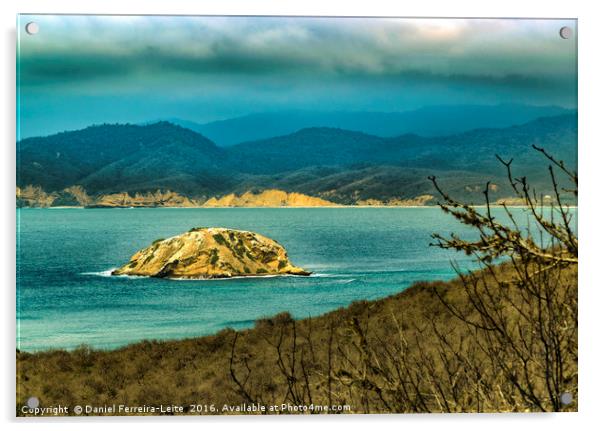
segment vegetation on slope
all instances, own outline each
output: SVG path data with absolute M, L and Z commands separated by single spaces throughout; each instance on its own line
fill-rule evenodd
M 426 177 L 434 172 L 448 184 L 454 197 L 468 202 L 483 203 L 482 196 L 474 186 L 490 180 L 499 186 L 498 198 L 507 198 L 510 191 L 501 181 L 505 173 L 490 155 L 496 152 L 507 158 L 515 157 L 515 168 L 523 175 L 529 175 L 533 184 L 546 194 L 551 194 L 545 176 L 538 174 L 538 160 L 527 151 L 533 143 L 544 145 L 571 165 L 576 164 L 576 115 L 567 115 L 539 119 L 522 125 L 500 129 L 480 129 L 449 136 L 425 137 L 409 135 L 387 138 L 341 129 L 318 127 L 303 129 L 291 134 L 222 148 L 194 131 L 163 122 L 143 126 L 127 125 L 103 125 L 41 138 L 30 138 L 19 141 L 17 150 L 18 164 L 17 186 L 24 190 L 27 186 L 39 187 L 49 195 L 75 185 L 81 186 L 91 197 L 119 193 L 144 194 L 158 190 L 170 190 L 194 201 L 204 202 L 208 197 L 276 189 L 318 197 L 339 204 L 351 204 L 361 200 L 374 199 L 382 201 L 411 199 L 436 192 Z

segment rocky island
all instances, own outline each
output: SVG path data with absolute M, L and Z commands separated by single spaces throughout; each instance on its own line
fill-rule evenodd
M 194 228 L 187 232 L 167 239 L 156 240 L 148 247 L 136 252 L 127 264 L 113 271 L 111 275 L 125 275 L 146 276 L 162 278 L 186 278 L 193 279 L 216 278 L 226 278 L 238 276 L 294 275 L 307 276 L 311 273 L 295 266 L 289 260 L 286 250 L 278 242 L 257 233 L 223 228 Z

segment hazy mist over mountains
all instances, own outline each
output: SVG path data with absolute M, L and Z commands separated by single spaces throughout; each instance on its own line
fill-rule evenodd
M 518 104 L 501 104 L 499 105 L 447 105 L 429 106 L 418 109 L 401 112 L 318 111 L 292 110 L 259 113 L 218 121 L 203 123 L 177 118 L 168 118 L 162 119 L 198 132 L 210 139 L 220 146 L 227 146 L 250 140 L 262 139 L 289 134 L 304 128 L 313 127 L 331 127 L 362 132 L 382 137 L 391 137 L 404 134 L 415 134 L 423 136 L 441 136 L 459 133 L 478 128 L 499 128 L 522 124 L 540 117 L 552 116 L 571 113 L 576 111 L 556 106 L 533 106 Z

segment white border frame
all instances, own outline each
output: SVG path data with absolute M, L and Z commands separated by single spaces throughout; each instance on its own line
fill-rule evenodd
M 602 230 L 596 225 L 602 206 L 600 201 L 602 138 L 599 128 L 601 63 L 598 44 L 602 37 L 602 17 L 594 1 L 563 1 L 529 2 L 517 0 L 475 1 L 471 0 L 398 2 L 383 0 L 358 1 L 348 0 L 252 0 L 130 0 L 126 1 L 108 0 L 52 0 L 5 0 L 0 3 L 2 28 L 2 49 L 0 121 L 3 138 L 1 188 L 3 206 L 2 217 L 5 236 L 1 249 L 0 270 L 5 282 L 2 288 L 3 321 L 1 368 L 5 383 L 0 394 L 1 421 L 10 428 L 50 430 L 128 428 L 139 424 L 149 430 L 162 429 L 167 426 L 193 428 L 224 426 L 233 428 L 305 430 L 309 427 L 342 427 L 362 430 L 374 422 L 377 427 L 391 428 L 450 429 L 506 430 L 510 427 L 532 427 L 562 430 L 588 428 L 595 423 L 600 410 L 598 392 L 601 381 L 599 367 L 602 351 L 600 344 L 602 289 L 597 282 L 598 253 L 601 258 Z M 445 17 L 502 17 L 575 18 L 579 19 L 579 172 L 581 179 L 581 192 L 579 221 L 581 233 L 586 233 L 581 239 L 582 255 L 580 273 L 579 317 L 580 323 L 580 352 L 579 413 L 546 414 L 384 415 L 321 417 L 301 417 L 293 416 L 271 417 L 127 418 L 95 418 L 15 419 L 15 209 L 15 71 L 16 13 L 159 14 L 218 15 L 291 15 Z

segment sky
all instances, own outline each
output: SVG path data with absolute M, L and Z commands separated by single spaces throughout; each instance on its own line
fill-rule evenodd
M 254 113 L 284 110 L 398 112 L 434 105 L 488 104 L 515 103 L 576 108 L 577 65 L 576 37 L 566 40 L 559 37 L 559 29 L 566 25 L 576 31 L 576 20 L 351 18 L 91 16 L 20 15 L 19 20 L 17 59 L 18 134 L 20 138 L 43 135 L 104 123 L 137 123 L 177 117 L 202 123 Z M 33 21 L 39 25 L 39 32 L 31 36 L 24 31 L 25 25 Z

